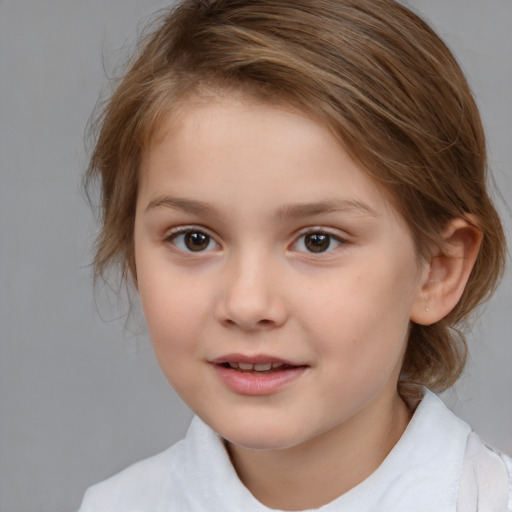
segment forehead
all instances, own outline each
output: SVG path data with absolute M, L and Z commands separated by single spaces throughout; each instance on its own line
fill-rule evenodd
M 288 105 L 270 105 L 249 97 L 216 95 L 209 97 L 193 97 L 184 102 L 161 126 L 144 156 L 143 161 L 140 193 L 150 201 L 163 194 L 178 194 L 210 201 L 216 199 L 232 210 L 243 209 L 258 200 L 261 207 L 279 208 L 279 203 L 322 202 L 338 199 L 368 205 L 368 210 L 388 211 L 390 206 L 385 193 L 350 156 L 326 125 Z

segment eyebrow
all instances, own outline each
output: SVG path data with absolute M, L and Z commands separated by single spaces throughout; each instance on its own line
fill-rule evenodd
M 332 213 L 353 213 L 375 217 L 377 217 L 377 213 L 370 207 L 366 204 L 358 200 L 340 199 L 336 198 L 310 203 L 298 203 L 286 205 L 279 208 L 274 216 L 278 219 L 301 218 Z M 180 198 L 166 195 L 158 197 L 150 201 L 146 208 L 146 211 L 161 207 L 165 207 L 179 210 L 196 215 L 206 215 L 216 217 L 220 217 L 222 212 L 209 203 L 202 202 L 187 198 Z
M 202 215 L 219 216 L 219 211 L 213 206 L 209 204 L 186 198 L 180 198 L 169 196 L 160 196 L 149 202 L 146 208 L 146 212 L 159 207 L 165 207 L 179 210 L 198 215 Z
M 328 200 L 310 203 L 301 203 L 286 205 L 278 209 L 276 217 L 281 218 L 305 217 L 331 213 L 355 213 L 377 217 L 377 213 L 368 205 L 358 200 L 338 199 L 337 198 Z

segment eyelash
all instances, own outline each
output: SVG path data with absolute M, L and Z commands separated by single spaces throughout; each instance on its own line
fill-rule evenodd
M 165 237 L 164 242 L 172 245 L 174 250 L 186 254 L 198 254 L 212 252 L 211 244 L 217 249 L 221 246 L 216 242 L 214 237 L 209 234 L 202 227 L 190 226 L 185 226 L 174 229 L 169 235 Z M 331 252 L 340 246 L 347 243 L 347 240 L 322 228 L 310 228 L 306 231 L 303 231 L 290 246 L 292 249 L 302 253 L 319 255 Z M 187 235 L 199 235 L 203 237 L 204 248 L 199 244 L 199 250 L 195 251 L 186 246 L 186 239 Z M 322 237 L 327 237 L 328 246 L 322 250 L 321 245 L 316 245 L 321 249 L 317 251 L 313 250 L 307 250 L 306 245 L 307 237 L 321 237 L 314 242 L 318 244 L 322 242 Z M 297 250 L 297 245 L 302 245 L 304 250 Z M 178 243 L 176 242 L 179 237 L 185 237 Z M 334 241 L 336 247 L 332 247 Z M 197 241 L 201 242 L 200 237 Z M 313 238 L 308 241 L 313 241 Z
M 319 236 L 322 237 L 328 237 L 328 245 L 326 249 L 317 251 L 305 250 L 298 252 L 303 252 L 308 254 L 319 255 L 329 253 L 348 241 L 337 235 L 326 230 L 323 228 L 310 228 L 305 232 L 301 233 L 299 237 L 296 240 L 290 247 L 296 247 L 302 240 L 302 246 L 306 244 L 307 237 Z M 335 242 L 336 246 L 332 247 L 333 242 Z M 320 240 L 317 240 L 318 243 Z
M 210 252 L 210 250 L 206 251 L 204 250 L 195 251 L 185 247 L 179 247 L 176 241 L 179 237 L 184 236 L 183 245 L 185 244 L 185 236 L 195 234 L 202 235 L 208 239 L 208 244 L 207 242 L 206 249 L 213 243 L 218 249 L 220 247 L 213 237 L 206 232 L 204 228 L 193 226 L 183 226 L 174 229 L 170 234 L 165 237 L 164 242 L 165 242 L 173 246 L 173 248 L 179 252 L 187 254 L 198 254 L 204 252 Z

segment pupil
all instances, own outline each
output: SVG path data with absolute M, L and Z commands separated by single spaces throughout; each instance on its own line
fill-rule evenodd
M 185 234 L 185 244 L 189 250 L 194 251 L 200 251 L 205 249 L 208 245 L 210 240 L 209 236 L 199 232 L 190 232 Z
M 330 236 L 328 235 L 315 233 L 315 234 L 306 235 L 305 244 L 309 251 L 318 253 L 326 251 L 329 247 L 330 243 Z

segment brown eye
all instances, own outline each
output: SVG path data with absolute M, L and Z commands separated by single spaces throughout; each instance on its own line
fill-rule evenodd
M 219 247 L 213 238 L 203 232 L 194 230 L 187 231 L 184 231 L 171 236 L 168 240 L 178 249 L 183 252 L 188 253 L 193 252 L 197 253 L 210 251 Z
M 189 232 L 185 234 L 184 241 L 185 244 L 188 249 L 195 252 L 205 250 L 208 246 L 210 242 L 210 237 L 204 233 L 198 232 Z
M 304 244 L 308 251 L 316 253 L 323 252 L 327 251 L 331 244 L 331 236 L 327 234 L 317 233 L 313 233 L 305 236 Z
M 323 253 L 332 251 L 344 243 L 344 240 L 332 234 L 320 231 L 310 231 L 312 232 L 300 236 L 293 245 L 293 249 L 300 252 L 313 253 Z

